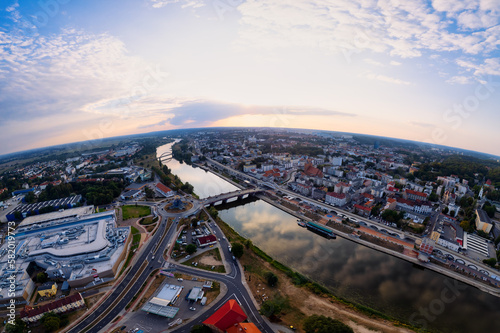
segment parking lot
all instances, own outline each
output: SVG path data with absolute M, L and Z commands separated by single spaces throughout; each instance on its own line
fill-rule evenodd
M 154 298 L 165 284 L 175 285 L 184 287 L 183 289 L 173 306 L 179 308 L 179 310 L 174 318 L 170 319 L 162 316 L 148 313 L 140 309 L 137 309 L 133 312 L 128 313 L 120 322 L 118 328 L 125 326 L 124 332 L 132 332 L 139 333 L 139 331 L 148 332 L 159 332 L 177 324 L 181 321 L 184 322 L 196 316 L 210 306 L 210 304 L 202 306 L 199 301 L 195 302 L 186 300 L 186 298 L 189 293 L 194 287 L 198 287 L 202 288 L 205 280 L 189 277 L 180 279 L 167 277 L 163 283 L 153 295 Z M 209 289 L 203 288 L 205 292 Z

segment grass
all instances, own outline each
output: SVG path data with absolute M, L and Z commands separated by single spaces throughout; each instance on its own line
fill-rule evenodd
M 151 208 L 147 206 L 126 205 L 122 207 L 123 220 L 127 220 L 131 218 L 137 218 L 146 216 L 151 214 Z
M 158 217 L 149 216 L 144 218 L 139 222 L 142 225 L 149 225 L 157 222 L 158 221 Z
M 132 226 L 131 227 L 131 231 L 132 241 L 130 249 L 125 263 L 121 271 L 120 270 L 120 275 L 122 274 L 124 270 L 128 267 L 133 256 L 140 243 L 141 235 L 138 229 Z

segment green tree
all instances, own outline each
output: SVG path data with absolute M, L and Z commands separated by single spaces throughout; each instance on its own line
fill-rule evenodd
M 211 333 L 212 331 L 211 329 L 206 326 L 202 325 L 196 325 L 191 328 L 190 333 Z
M 278 282 L 278 278 L 274 273 L 269 271 L 265 273 L 265 278 L 267 282 L 268 285 L 272 287 L 276 286 Z
M 208 211 L 209 213 L 214 220 L 218 217 L 218 212 L 216 208 L 212 206 L 208 209 Z
M 286 298 L 280 296 L 276 296 L 275 298 L 269 299 L 265 301 L 261 304 L 261 308 L 259 311 L 261 314 L 269 318 L 279 316 L 281 312 L 285 309 L 289 307 L 289 300 Z
M 304 324 L 304 329 L 306 333 L 353 333 L 353 331 L 350 327 L 338 320 L 333 319 L 329 317 L 321 316 L 317 315 L 313 315 L 305 319 Z
M 433 191 L 429 196 L 429 201 L 436 202 L 440 199 L 439 198 L 437 194 L 435 194 L 437 193 Z
M 244 252 L 244 248 L 242 244 L 240 243 L 233 243 L 232 246 L 231 251 L 236 258 L 241 258 Z
M 186 252 L 190 255 L 196 252 L 197 250 L 197 249 L 196 245 L 192 244 L 188 244 L 186 247 Z
M 27 331 L 26 327 L 26 323 L 19 318 L 16 318 L 15 321 L 15 325 L 10 325 L 12 324 L 7 323 L 5 327 L 5 331 L 8 333 L 23 333 Z
M 154 190 L 153 190 L 146 186 L 145 189 L 146 198 L 153 198 L 155 197 L 155 193 Z
M 492 267 L 496 267 L 495 266 L 497 262 L 497 259 L 495 258 L 491 258 L 487 259 L 484 259 L 483 262 L 484 263 Z
M 442 212 L 444 213 L 442 214 L 448 214 L 449 210 L 449 208 L 447 207 L 445 207 Z
M 36 277 L 36 281 L 40 283 L 44 283 L 47 282 L 48 278 L 48 275 L 44 272 L 39 272 Z

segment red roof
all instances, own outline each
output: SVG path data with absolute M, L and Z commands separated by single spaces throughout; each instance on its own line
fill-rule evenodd
M 371 211 L 371 208 L 359 205 L 360 204 L 355 204 L 354 207 L 360 210 L 367 211 Z
M 340 199 L 342 199 L 346 198 L 346 195 L 344 193 L 328 192 L 327 195 L 333 197 Z
M 227 329 L 227 333 L 239 333 L 243 332 L 248 333 L 261 333 L 261 331 L 252 323 L 239 323 Z
M 200 237 L 197 239 L 201 245 L 207 244 L 212 242 L 216 242 L 217 238 L 212 234 L 211 234 L 207 236 Z
M 247 316 L 235 300 L 231 299 L 232 300 L 227 301 L 224 305 L 211 316 L 202 323 L 208 325 L 214 326 L 223 331 L 232 326 L 245 320 L 246 320 Z
M 173 191 L 162 183 L 160 182 L 156 184 L 156 187 L 160 190 L 165 193 L 167 193 L 171 191 Z
M 407 189 L 406 192 L 407 194 L 411 194 L 426 198 L 427 196 L 427 194 L 422 192 L 415 191 L 413 190 Z
M 52 311 L 64 305 L 68 305 L 74 303 L 83 299 L 80 293 L 74 294 L 55 301 L 38 307 L 33 309 L 25 310 L 20 310 L 20 318 L 37 316 L 37 315 Z

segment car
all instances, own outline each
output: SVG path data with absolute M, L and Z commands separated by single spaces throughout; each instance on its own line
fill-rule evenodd
M 178 278 L 177 281 L 182 282 L 183 280 L 183 278 Z
M 191 257 L 192 256 L 188 255 L 184 258 L 186 259 L 190 259 Z
M 121 327 L 120 330 L 123 330 L 127 327 L 125 325 Z
M 197 308 L 191 307 L 190 306 L 189 310 L 195 311 L 196 309 Z

